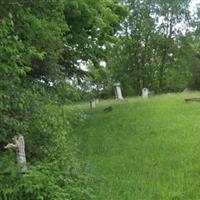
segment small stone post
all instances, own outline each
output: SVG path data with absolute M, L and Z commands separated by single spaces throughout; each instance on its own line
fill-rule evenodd
M 148 88 L 143 88 L 142 91 L 142 97 L 144 98 L 148 98 L 149 94 L 149 92 Z
M 20 173 L 23 175 L 27 173 L 26 159 L 25 150 L 25 146 L 24 137 L 21 135 L 17 136 L 16 135 L 13 139 L 14 143 L 10 143 L 4 147 L 6 148 L 4 149 L 16 149 L 17 159 L 17 161 L 21 168 Z
M 116 83 L 114 84 L 115 92 L 116 99 L 123 100 L 123 98 L 121 90 L 120 83 Z
M 93 98 L 90 102 L 90 107 L 91 109 L 95 109 L 96 107 L 96 100 L 94 99 Z

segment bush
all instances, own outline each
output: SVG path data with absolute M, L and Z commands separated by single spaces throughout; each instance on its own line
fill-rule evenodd
M 41 86 L 36 85 L 33 87 L 26 88 L 18 85 L 18 90 L 12 90 L 13 98 L 9 98 L 6 102 L 9 109 L 2 114 L 1 116 L 8 119 L 8 123 L 3 121 L 3 134 L 0 141 L 3 144 L 8 143 L 15 134 L 20 133 L 24 135 L 26 144 L 26 153 L 28 164 L 28 174 L 24 176 L 20 176 L 17 172 L 19 171 L 16 163 L 15 162 L 15 154 L 12 150 L 4 151 L 2 147 L 0 154 L 0 170 L 3 172 L 10 172 L 10 176 L 0 176 L 0 199 L 5 200 L 26 200 L 61 200 L 65 199 L 88 200 L 93 198 L 93 191 L 91 186 L 92 180 L 87 174 L 83 168 L 80 160 L 77 159 L 77 143 L 70 133 L 73 128 L 84 121 L 86 116 L 81 112 L 71 107 L 61 105 L 44 90 L 41 89 Z
M 80 94 L 77 89 L 65 81 L 61 81 L 58 83 L 53 87 L 55 96 L 57 97 L 57 101 L 61 104 L 68 104 L 72 102 L 79 101 L 81 97 Z
M 80 169 L 79 165 L 73 168 L 71 163 L 65 170 L 60 170 L 56 165 L 51 163 L 47 164 L 43 163 L 33 167 L 29 167 L 28 175 L 21 176 L 17 173 L 17 169 L 13 170 L 11 176 L 1 177 L 0 180 L 1 185 L 0 190 L 0 200 L 24 200 L 22 199 L 30 200 L 67 200 L 71 199 L 78 200 L 88 200 L 93 198 L 93 192 L 89 184 L 91 181 L 87 174 L 84 174 Z
M 83 168 L 81 161 L 77 159 L 76 141 L 69 134 L 73 127 L 77 125 L 77 121 L 83 121 L 85 116 L 78 111 L 63 107 L 63 104 L 79 99 L 79 94 L 70 86 L 61 81 L 58 62 L 60 49 L 63 45 L 63 32 L 66 28 L 60 15 L 63 7 L 63 2 L 59 1 L 49 10 L 59 11 L 50 18 L 48 13 L 45 19 L 40 20 L 41 14 L 39 18 L 34 14 L 33 10 L 40 12 L 38 3 L 34 4 L 28 9 L 17 3 L 12 16 L 6 8 L 14 8 L 11 4 L 5 4 L 5 12 L 1 13 L 0 26 L 0 117 L 1 123 L 0 146 L 0 170 L 2 174 L 0 176 L 0 199 L 5 200 L 66 200 L 71 199 L 81 200 L 92 199 L 92 195 L 91 180 Z M 24 177 L 19 174 L 19 166 L 15 163 L 16 157 L 15 152 L 11 150 L 5 151 L 4 146 L 11 141 L 12 137 L 21 133 L 25 137 L 28 172 Z M 34 25 L 37 30 L 34 33 L 28 24 Z M 54 81 L 60 83 L 53 87 L 49 85 Z M 16 29 L 21 24 L 27 24 L 21 29 Z M 42 77 L 47 82 L 41 83 Z M 55 21 L 60 22 L 56 25 Z

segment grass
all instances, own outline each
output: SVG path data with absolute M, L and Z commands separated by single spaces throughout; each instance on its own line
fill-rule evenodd
M 88 163 L 88 169 L 98 178 L 99 182 L 96 192 L 97 200 L 196 200 L 200 200 L 200 103 L 185 103 L 184 98 L 200 96 L 200 93 L 189 93 L 187 94 L 167 95 L 157 96 L 146 100 L 139 98 L 128 99 L 123 101 L 109 101 L 101 102 L 95 110 L 89 111 L 89 116 L 85 125 L 76 130 L 76 134 L 81 137 L 81 144 L 82 156 Z M 113 105 L 113 111 L 110 113 L 104 113 L 102 109 L 109 105 Z

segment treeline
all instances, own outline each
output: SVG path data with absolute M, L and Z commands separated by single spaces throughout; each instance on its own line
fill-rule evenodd
M 122 86 L 124 95 L 129 96 L 140 95 L 142 88 L 146 87 L 157 93 L 174 92 L 178 92 L 182 91 L 186 88 L 195 89 L 200 89 L 199 68 L 200 61 L 199 57 L 199 9 L 197 6 L 197 12 L 193 14 L 190 10 L 190 0 L 175 0 L 171 1 L 167 0 L 122 0 L 121 4 L 125 6 L 127 10 L 127 14 L 121 24 L 120 28 L 116 34 L 117 38 L 112 44 L 110 48 L 106 48 L 107 52 L 107 56 L 104 61 L 106 62 L 106 67 L 95 68 L 93 64 L 88 68 L 97 75 L 89 81 L 94 85 L 102 86 L 95 91 L 101 91 L 103 96 L 113 96 L 113 82 L 120 82 Z

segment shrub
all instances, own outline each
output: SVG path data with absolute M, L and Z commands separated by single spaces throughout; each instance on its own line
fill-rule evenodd
M 2 146 L 0 161 L 0 170 L 3 172 L 10 172 L 10 176 L 0 176 L 0 199 L 5 200 L 26 200 L 61 200 L 65 199 L 88 200 L 93 198 L 93 191 L 91 185 L 92 180 L 85 171 L 82 166 L 81 161 L 77 159 L 77 143 L 70 133 L 73 128 L 79 123 L 83 122 L 86 116 L 81 112 L 71 107 L 61 105 L 45 91 L 41 91 L 41 86 L 36 85 L 33 87 L 29 87 L 29 89 L 22 87 L 18 87 L 18 90 L 13 90 L 10 94 L 16 94 L 6 102 L 9 109 L 1 115 L 8 118 L 8 123 L 3 122 L 4 128 L 3 127 L 4 134 L 1 138 L 0 143 L 5 144 L 10 141 L 15 134 L 20 133 L 24 135 L 26 144 L 26 153 L 28 164 L 28 174 L 24 176 L 20 176 L 17 172 L 19 171 L 15 161 L 15 154 L 12 150 L 4 151 Z

